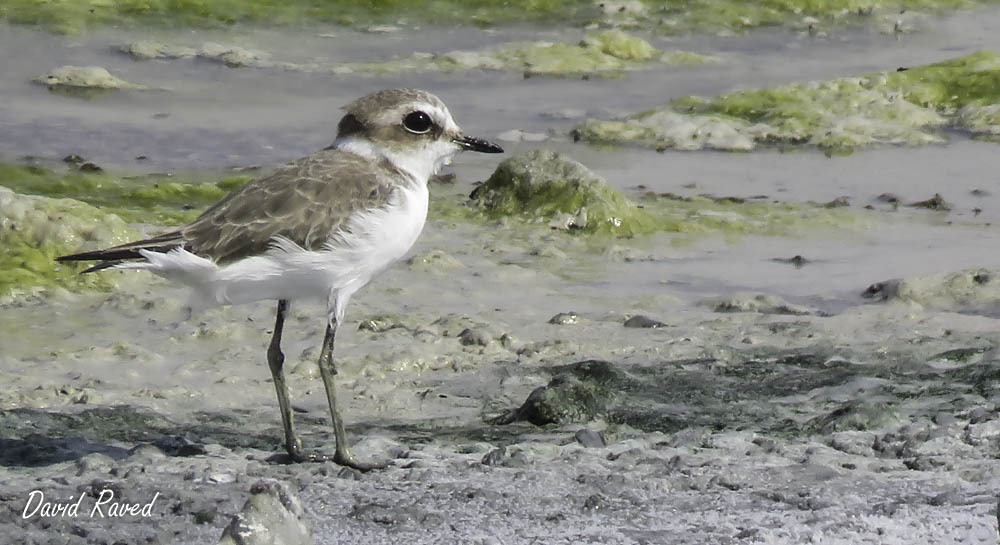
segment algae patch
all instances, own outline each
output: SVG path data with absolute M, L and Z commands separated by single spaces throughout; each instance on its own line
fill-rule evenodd
M 105 289 L 114 286 L 119 275 L 77 275 L 83 265 L 54 263 L 54 257 L 84 250 L 110 246 L 136 239 L 138 234 L 129 223 L 149 223 L 159 225 L 176 225 L 192 220 L 206 207 L 249 180 L 248 176 L 235 176 L 212 182 L 191 179 L 182 181 L 145 176 L 129 178 L 100 173 L 73 172 L 61 173 L 33 166 L 0 164 L 0 295 L 20 287 L 60 285 L 64 287 Z
M 123 27 L 223 28 L 239 24 L 256 24 L 300 27 L 318 23 L 330 23 L 363 27 L 376 23 L 406 21 L 444 25 L 459 23 L 485 25 L 500 23 L 572 21 L 581 22 L 589 20 L 595 11 L 594 6 L 574 0 L 511 0 L 500 2 L 489 0 L 436 0 L 429 2 L 398 0 L 290 0 L 279 2 L 271 0 L 245 0 L 236 2 L 229 0 L 50 0 L 6 0 L 0 8 L 0 18 L 10 23 L 36 25 L 58 33 L 76 33 L 93 28 L 108 25 Z
M 696 234 L 706 233 L 784 235 L 802 234 L 812 228 L 855 226 L 864 226 L 865 222 L 856 213 L 842 208 L 832 209 L 816 204 L 791 204 L 705 196 L 691 197 L 652 193 L 641 196 L 638 201 L 630 199 L 579 162 L 549 150 L 535 150 L 504 160 L 485 183 L 475 189 L 470 197 L 473 207 L 489 218 L 517 217 L 529 223 L 572 232 L 626 237 L 659 231 Z
M 602 0 L 597 4 L 604 9 L 599 21 L 603 24 L 617 27 L 653 29 L 665 34 L 678 34 L 694 32 L 713 32 L 722 36 L 740 34 L 760 27 L 781 27 L 807 35 L 821 37 L 838 28 L 861 25 L 873 27 L 886 34 L 899 34 L 917 31 L 933 24 L 932 17 L 941 16 L 959 9 L 992 4 L 994 0 L 888 0 L 876 2 L 868 0 L 770 0 L 755 2 L 740 0 L 697 0 L 681 2 L 662 2 L 627 0 L 612 1 Z
M 917 146 L 945 141 L 940 131 L 944 127 L 963 129 L 975 135 L 1000 135 L 1000 117 L 997 104 L 1000 100 L 1000 55 L 986 50 L 965 57 L 899 71 L 787 85 L 769 89 L 746 90 L 710 98 L 686 97 L 674 100 L 665 106 L 636 114 L 621 120 L 587 120 L 572 131 L 576 139 L 596 143 L 633 143 L 658 149 L 712 149 L 750 151 L 761 145 L 802 145 L 819 147 L 830 153 L 846 153 L 862 147 L 884 144 Z
M 101 26 L 133 27 L 224 28 L 239 24 L 257 24 L 301 27 L 318 23 L 348 25 L 376 32 L 398 28 L 379 23 L 405 24 L 471 24 L 487 26 L 505 23 L 554 23 L 578 27 L 590 25 L 620 28 L 639 28 L 670 34 L 708 31 L 725 35 L 742 33 L 754 28 L 779 26 L 814 35 L 823 35 L 833 28 L 851 25 L 870 25 L 888 33 L 910 32 L 928 24 L 930 16 L 941 15 L 958 9 L 990 4 L 993 0 L 884 0 L 876 3 L 868 0 L 769 0 L 758 2 L 739 0 L 699 0 L 683 2 L 666 2 L 651 0 L 511 0 L 500 2 L 485 0 L 436 0 L 430 1 L 372 0 L 248 0 L 237 2 L 225 0 L 89 0 L 7 0 L 0 8 L 0 18 L 10 23 L 36 25 L 58 33 L 75 33 Z
M 683 51 L 660 51 L 643 39 L 618 30 L 592 32 L 577 43 L 532 41 L 508 43 L 492 49 L 476 50 L 459 50 L 442 53 L 428 53 L 416 52 L 407 57 L 378 61 L 335 63 L 319 61 L 301 63 L 271 60 L 267 54 L 238 47 L 207 43 L 198 48 L 166 44 L 149 40 L 143 40 L 123 45 L 119 49 L 136 60 L 200 58 L 223 63 L 231 67 L 247 67 L 317 73 L 349 74 L 354 73 L 382 73 L 443 71 L 450 72 L 480 69 L 487 70 L 523 72 L 527 75 L 572 75 L 587 74 L 612 75 L 656 62 L 677 65 L 691 65 L 717 61 L 716 58 Z
M 20 192 L 59 198 L 70 198 L 82 201 L 118 215 L 130 222 L 139 222 L 163 225 L 177 225 L 194 219 L 202 209 L 212 204 L 229 192 L 249 180 L 249 176 L 231 176 L 215 182 L 194 178 L 184 179 L 151 175 L 128 178 L 101 173 L 75 172 L 61 173 L 39 167 L 4 164 L 0 163 L 0 185 Z
M 85 248 L 105 247 L 126 242 L 136 235 L 119 216 L 106 213 L 80 201 L 19 194 L 5 187 L 0 187 L 0 294 L 6 294 L 17 288 L 36 286 L 65 286 L 103 288 L 114 286 L 114 275 L 78 275 L 79 267 L 57 264 L 53 258 Z

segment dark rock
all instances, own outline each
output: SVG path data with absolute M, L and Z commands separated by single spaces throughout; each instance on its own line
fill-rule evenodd
M 825 415 L 814 418 L 807 423 L 807 428 L 823 434 L 827 434 L 839 431 L 854 430 L 875 430 L 899 422 L 900 418 L 896 410 L 884 403 L 871 403 L 863 401 L 851 401 Z
M 932 198 L 922 201 L 915 202 L 907 205 L 911 207 L 922 208 L 933 210 L 947 211 L 951 209 L 951 205 L 943 199 L 941 195 L 936 193 Z
M 901 280 L 896 279 L 886 281 L 873 283 L 861 293 L 862 298 L 872 299 L 878 301 L 884 301 L 898 296 Z
M 984 422 L 990 420 L 992 416 L 990 411 L 983 407 L 975 407 L 969 411 L 967 417 L 971 424 L 976 424 Z
M 833 208 L 846 207 L 850 206 L 849 197 L 845 196 L 840 196 L 822 205 L 826 208 Z
M 524 420 L 537 425 L 587 422 L 606 412 L 608 401 L 627 380 L 624 373 L 609 362 L 600 360 L 589 360 L 555 368 L 559 374 L 552 378 L 547 385 L 535 389 L 528 397 L 523 405 L 509 416 L 509 421 Z
M 606 442 L 603 433 L 585 428 L 578 430 L 575 434 L 575 440 L 583 446 L 589 448 L 598 448 L 606 446 Z
M 593 494 L 585 500 L 583 505 L 583 509 L 588 510 L 599 510 L 607 507 L 608 502 L 607 498 L 600 494 Z
M 496 466 L 501 465 L 506 455 L 506 448 L 502 447 L 490 451 L 482 458 L 481 463 L 488 466 Z
M 194 524 L 212 524 L 215 520 L 218 513 L 218 507 L 215 505 L 209 505 L 192 512 Z
M 460 343 L 464 346 L 486 346 L 490 343 L 492 339 L 490 335 L 482 329 L 474 328 L 465 328 L 458 336 Z
M 800 268 L 812 262 L 801 255 L 796 255 L 790 258 L 773 258 L 772 261 L 780 263 L 785 263 L 793 265 L 797 268 Z
M 190 438 L 186 436 L 176 435 L 167 435 L 157 439 L 152 443 L 169 456 L 193 456 L 207 454 L 205 446 L 196 438 Z
M 624 322 L 624 327 L 629 328 L 658 328 L 667 325 L 662 322 L 655 320 L 643 315 L 638 315 L 631 317 Z
M 904 464 L 908 469 L 916 471 L 931 471 L 942 465 L 942 463 L 930 457 L 918 457 L 913 459 L 904 460 Z

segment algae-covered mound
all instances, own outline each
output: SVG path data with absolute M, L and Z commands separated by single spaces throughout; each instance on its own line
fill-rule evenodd
M 1000 135 L 1000 117 L 997 104 L 1000 100 L 1000 55 L 985 50 L 965 57 L 899 71 L 782 86 L 770 89 L 747 90 L 710 98 L 688 97 L 677 99 L 664 107 L 646 111 L 618 121 L 588 120 L 574 129 L 575 138 L 596 143 L 635 143 L 653 148 L 751 150 L 760 145 L 808 145 L 834 152 L 848 152 L 861 147 L 880 144 L 918 145 L 945 141 L 940 129 L 944 127 L 964 129 L 974 134 Z
M 51 87 L 60 87 L 110 90 L 115 89 L 145 89 L 144 86 L 127 81 L 111 74 L 107 69 L 97 66 L 73 66 L 67 65 L 50 70 L 47 74 L 38 77 L 33 81 Z
M 136 235 L 119 216 L 105 213 L 94 207 L 80 201 L 19 194 L 5 187 L 0 187 L 0 296 L 21 287 L 61 285 L 99 287 L 112 285 L 112 275 L 78 275 L 79 268 L 56 263 L 53 258 L 83 249 L 93 249 L 127 242 Z
M 640 197 L 639 203 L 631 200 L 579 162 L 549 150 L 536 150 L 509 158 L 501 163 L 487 181 L 472 192 L 471 200 L 489 218 L 517 217 L 553 228 L 579 232 L 629 236 L 660 231 L 690 234 L 720 233 L 730 235 L 759 234 L 785 236 L 797 236 L 816 228 L 867 227 L 863 217 L 847 209 L 832 209 L 816 203 L 784 203 L 705 195 L 693 197 L 650 193 Z
M 863 292 L 862 296 L 876 301 L 909 303 L 931 308 L 970 312 L 987 312 L 993 315 L 1000 307 L 1000 271 L 985 269 L 969 269 L 956 272 L 934 274 L 921 277 L 888 280 L 872 284 Z
M 524 216 L 536 222 L 545 222 L 554 227 L 572 229 L 585 232 L 629 236 L 657 229 L 657 222 L 634 203 L 581 163 L 548 150 L 536 150 L 509 158 L 501 163 L 487 181 L 472 193 L 471 198 L 489 217 Z

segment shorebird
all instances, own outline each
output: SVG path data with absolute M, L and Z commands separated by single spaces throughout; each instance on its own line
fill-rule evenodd
M 262 300 L 277 300 L 275 325 L 266 354 L 278 398 L 286 450 L 294 462 L 327 460 L 365 471 L 380 465 L 358 461 L 350 452 L 336 397 L 334 351 L 335 334 L 351 295 L 410 251 L 425 223 L 429 201 L 428 180 L 460 150 L 502 154 L 502 148 L 488 141 L 464 135 L 439 97 L 424 91 L 411 89 L 389 89 L 370 94 L 346 105 L 332 146 L 281 167 L 233 191 L 186 226 L 157 236 L 106 249 L 59 257 L 57 261 L 99 261 L 83 273 L 109 269 L 142 269 L 191 287 L 192 304 L 209 305 L 239 304 Z M 327 324 L 319 359 L 336 441 L 334 457 L 305 453 L 296 431 L 283 370 L 282 331 L 291 300 L 316 297 L 327 302 Z

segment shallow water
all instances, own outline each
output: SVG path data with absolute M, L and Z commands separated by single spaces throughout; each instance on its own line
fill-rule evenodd
M 442 95 L 468 133 L 492 138 L 507 129 L 563 133 L 576 121 L 552 119 L 550 113 L 571 107 L 596 116 L 639 110 L 686 94 L 715 94 L 743 87 L 770 86 L 803 79 L 821 79 L 931 62 L 985 48 L 1000 49 L 1000 10 L 964 13 L 932 23 L 928 31 L 896 38 L 865 29 L 844 30 L 827 39 L 787 31 L 754 33 L 741 37 L 650 38 L 656 46 L 718 55 L 724 63 L 690 68 L 660 66 L 628 73 L 623 79 L 524 78 L 517 73 L 489 72 L 333 76 L 248 68 L 236 69 L 201 60 L 135 62 L 112 48 L 148 35 L 106 32 L 86 37 L 57 37 L 25 28 L 0 27 L 0 50 L 19 51 L 0 60 L 0 94 L 10 98 L 0 106 L 0 152 L 9 159 L 24 154 L 55 159 L 74 152 L 109 168 L 127 171 L 182 171 L 271 164 L 296 157 L 330 143 L 341 104 L 374 88 L 401 85 L 429 88 Z M 1000 171 L 996 144 L 972 142 L 957 134 L 951 144 L 914 149 L 883 148 L 830 159 L 813 150 L 784 153 L 773 150 L 746 154 L 666 152 L 661 154 L 642 149 L 599 150 L 561 140 L 536 144 L 504 142 L 509 154 L 537 147 L 552 147 L 580 160 L 621 189 L 741 197 L 761 196 L 786 202 L 827 201 L 846 195 L 855 209 L 871 204 L 879 210 L 857 212 L 870 229 L 852 227 L 792 237 L 703 238 L 683 248 L 670 247 L 671 235 L 636 244 L 653 248 L 652 256 L 630 263 L 602 263 L 597 288 L 590 297 L 637 295 L 653 287 L 687 301 L 735 290 L 761 291 L 812 301 L 830 310 L 854 301 L 868 283 L 884 278 L 995 264 L 977 250 L 1000 236 L 988 226 L 1000 217 L 1000 181 L 987 173 Z M 269 52 L 273 60 L 378 60 L 412 52 L 481 48 L 512 39 L 578 40 L 579 31 L 419 29 L 380 35 L 318 28 L 295 34 L 280 31 L 160 33 L 163 42 L 194 46 L 214 40 Z M 53 95 L 29 80 L 62 64 L 103 65 L 119 76 L 163 91 L 119 92 L 89 100 Z M 485 178 L 501 158 L 466 155 L 455 161 L 461 187 Z M 954 207 L 948 212 L 898 210 L 875 200 L 882 193 L 898 194 L 902 203 L 921 201 L 939 192 Z M 801 269 L 773 260 L 800 255 L 814 262 Z M 437 246 L 448 248 L 456 241 L 444 239 Z M 973 196 L 972 189 L 986 190 L 988 196 Z
M 825 39 L 788 31 L 759 31 L 740 37 L 647 38 L 658 47 L 718 55 L 724 63 L 690 68 L 656 66 L 630 73 L 622 79 L 523 78 L 520 73 L 486 72 L 366 75 L 304 74 L 279 70 L 231 69 L 217 63 L 199 60 L 137 62 L 114 50 L 114 46 L 152 37 L 167 43 L 197 47 L 207 42 L 232 44 L 269 53 L 272 61 L 306 61 L 381 60 L 417 51 L 438 52 L 489 47 L 505 41 L 530 39 L 571 42 L 584 36 L 579 30 L 543 31 L 528 29 L 410 29 L 388 34 L 371 34 L 332 28 L 314 28 L 295 32 L 270 30 L 221 32 L 203 31 L 146 33 L 106 31 L 86 37 L 56 37 L 40 31 L 8 26 L 0 27 L 0 50 L 17 52 L 0 60 L 5 76 L 0 83 L 0 91 L 7 99 L 0 107 L 0 151 L 5 155 L 60 156 L 74 151 L 102 164 L 152 169 L 196 169 L 276 162 L 296 157 L 330 143 L 342 104 L 375 88 L 394 86 L 425 87 L 443 96 L 466 131 L 490 137 L 512 128 L 537 131 L 568 129 L 574 122 L 552 121 L 541 114 L 565 108 L 581 109 L 590 116 L 640 110 L 689 94 L 713 95 L 732 90 L 887 70 L 961 56 L 980 49 L 1000 49 L 1000 14 L 995 10 L 965 12 L 933 23 L 926 32 L 895 37 L 864 29 L 842 30 Z M 166 91 L 118 93 L 93 100 L 75 100 L 47 93 L 30 80 L 57 66 L 66 65 L 101 65 L 122 78 Z M 713 156 L 696 154 L 701 166 L 716 162 Z M 149 158 L 139 166 L 133 159 L 141 154 Z

